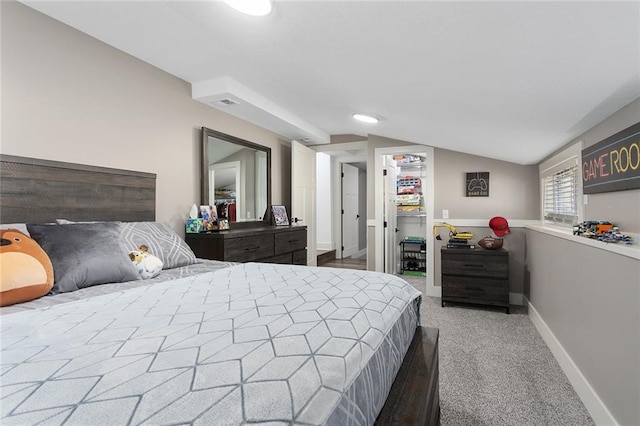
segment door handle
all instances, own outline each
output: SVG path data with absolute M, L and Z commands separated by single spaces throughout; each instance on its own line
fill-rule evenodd
M 302 222 L 302 219 L 300 219 L 296 217 L 295 217 L 291 220 L 295 223 Z
M 356 219 L 359 219 L 360 217 L 360 216 L 358 213 L 356 216 Z

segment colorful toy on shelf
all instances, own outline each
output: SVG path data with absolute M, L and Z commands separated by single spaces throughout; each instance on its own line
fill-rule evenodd
M 573 225 L 573 234 L 599 240 L 608 243 L 616 243 L 633 244 L 633 239 L 632 237 L 621 232 L 618 227 L 607 221 L 594 221 L 592 220 Z
M 628 235 L 624 234 L 620 231 L 618 227 L 614 227 L 611 229 L 606 231 L 598 237 L 598 240 L 608 243 L 616 243 L 633 244 L 633 239 Z

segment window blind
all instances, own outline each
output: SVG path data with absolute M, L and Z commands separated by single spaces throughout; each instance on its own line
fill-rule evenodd
M 543 212 L 545 222 L 551 223 L 564 226 L 571 226 L 578 221 L 578 171 L 577 164 L 554 173 L 543 178 Z

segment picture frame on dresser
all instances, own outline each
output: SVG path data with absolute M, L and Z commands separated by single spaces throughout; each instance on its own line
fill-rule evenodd
M 290 226 L 289 220 L 285 206 L 281 205 L 272 205 L 271 208 L 273 220 L 273 224 L 277 226 Z

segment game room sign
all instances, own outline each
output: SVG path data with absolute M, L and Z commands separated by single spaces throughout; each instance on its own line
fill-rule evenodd
M 626 190 L 640 188 L 640 122 L 594 145 L 582 150 L 582 171 L 583 193 L 588 194 Z

